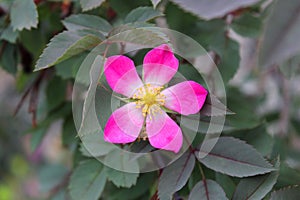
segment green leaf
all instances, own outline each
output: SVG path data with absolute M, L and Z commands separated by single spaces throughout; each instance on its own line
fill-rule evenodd
M 262 25 L 262 19 L 261 19 L 258 17 L 256 17 L 248 13 L 246 13 L 241 16 L 233 21 L 231 25 L 231 26 L 235 32 L 236 32 L 242 36 L 247 37 L 254 37 L 254 38 L 259 36 L 261 31 Z
M 1 46 L 3 52 L 2 53 L 1 59 L 0 62 L 2 68 L 8 72 L 14 75 L 15 75 L 17 71 L 18 59 L 17 54 L 17 50 L 16 46 L 9 43 L 2 43 Z
M 4 29 L 1 35 L 0 39 L 6 40 L 7 41 L 11 43 L 15 43 L 19 35 L 18 31 L 14 31 L 12 26 L 8 26 L 8 27 Z
M 71 176 L 69 186 L 70 193 L 72 198 L 75 199 L 80 199 L 95 200 L 99 199 L 100 196 L 105 186 L 106 182 L 106 173 L 102 165 L 99 161 L 95 160 L 86 160 L 88 161 L 81 162 L 77 168 L 75 170 Z
M 63 124 L 62 135 L 62 142 L 64 146 L 70 146 L 78 141 L 78 138 L 76 138 L 77 132 L 72 115 L 71 115 L 66 118 Z
M 283 163 L 285 162 L 281 163 L 279 175 L 277 185 L 275 186 L 280 187 L 285 187 L 291 185 L 298 185 L 300 182 L 300 175 L 299 170 L 295 169 L 292 168 L 285 163 Z M 281 137 L 280 142 L 282 141 L 282 138 Z
M 266 23 L 266 26 L 264 34 L 264 38 L 262 42 L 260 54 L 260 61 L 261 65 L 265 67 L 269 67 L 273 64 L 280 64 L 284 61 L 294 56 L 300 52 L 300 43 L 299 39 L 300 31 L 299 27 L 300 25 L 300 11 L 299 13 L 300 5 L 300 1 L 288 0 L 284 1 L 276 0 L 274 4 L 273 10 Z
M 143 22 L 144 22 L 148 21 L 157 17 L 163 16 L 163 14 L 161 12 L 150 7 L 140 7 L 131 11 L 126 17 L 124 21 L 125 21 L 125 23 Z
M 54 78 L 49 81 L 47 86 L 46 89 L 46 93 L 48 106 L 48 110 L 50 111 L 58 106 L 63 103 L 66 98 L 66 89 L 67 83 L 60 78 L 56 76 Z
M 84 155 L 90 157 L 95 157 L 102 156 L 107 154 L 114 149 L 115 149 L 115 146 L 112 144 L 105 142 L 103 138 L 103 131 L 101 130 L 100 130 L 90 133 L 86 133 L 82 138 L 81 136 L 82 143 L 81 147 L 81 151 L 83 154 Z
M 83 52 L 92 48 L 96 46 L 101 42 L 100 38 L 94 35 L 90 34 L 86 34 L 86 32 L 81 32 L 65 31 L 53 37 L 47 47 L 43 52 L 36 64 L 35 70 L 39 70 L 47 68 L 59 63 L 73 56 Z
M 240 177 L 245 177 L 263 174 L 273 171 L 274 169 L 271 164 L 266 161 L 253 147 L 238 139 L 231 137 L 221 137 L 217 140 L 215 139 L 211 139 L 204 141 L 199 152 L 198 157 L 199 161 L 209 168 L 215 171 L 223 173 L 231 176 Z M 209 149 L 213 146 L 212 150 Z
M 239 44 L 235 41 L 231 40 L 231 39 L 224 35 L 220 35 L 222 36 L 217 37 L 213 43 L 209 45 L 211 45 L 210 49 L 216 52 L 220 58 L 220 63 L 218 66 L 218 68 L 222 76 L 224 82 L 228 82 L 231 78 L 232 79 L 236 72 L 239 66 L 240 61 L 239 50 Z
M 277 191 L 273 192 L 271 195 L 271 196 L 270 200 L 296 200 L 300 199 L 300 190 L 299 186 L 293 186 L 295 187 L 290 187 Z
M 228 200 L 224 191 L 223 190 L 215 181 L 211 180 L 204 180 L 206 181 L 202 181 L 198 182 L 192 190 L 190 194 L 188 199 L 191 200 Z
M 278 171 L 275 171 L 265 175 L 261 175 L 253 177 L 246 178 L 241 180 L 238 185 L 234 194 L 233 199 L 234 200 L 253 200 L 262 199 L 271 191 L 277 180 L 279 174 Z M 276 164 L 275 163 L 275 168 L 279 169 L 279 158 Z
M 83 11 L 87 11 L 98 7 L 103 3 L 104 3 L 105 0 L 80 0 L 80 3 Z
M 116 150 L 111 152 L 105 157 L 105 163 L 107 166 L 111 166 L 115 167 L 115 169 L 109 168 L 111 167 L 106 167 L 106 171 L 108 179 L 114 183 L 117 187 L 126 187 L 128 188 L 136 184 L 137 179 L 139 175 L 139 165 L 136 160 L 131 160 L 128 155 L 128 154 Z
M 197 16 L 206 20 L 209 20 L 215 18 L 220 18 L 233 11 L 242 7 L 247 7 L 259 2 L 259 0 L 245 0 L 241 1 L 231 0 L 227 0 L 225 4 L 223 0 L 216 0 L 212 1 L 208 0 L 171 0 L 183 9 Z
M 56 74 L 59 76 L 63 79 L 74 78 L 75 78 L 80 67 L 86 57 L 87 57 L 88 53 L 86 52 L 84 52 L 80 54 L 72 57 L 59 63 L 56 66 L 55 64 Z
M 163 169 L 163 171 L 159 179 L 158 188 L 158 193 L 159 199 L 163 200 L 167 199 L 171 199 L 173 194 L 177 191 L 184 187 L 184 186 L 187 182 L 194 168 L 195 162 L 195 158 L 193 154 L 192 153 L 188 151 L 188 152 L 184 153 L 181 157 L 169 166 Z
M 32 27 L 36 28 L 38 24 L 38 14 L 36 8 L 36 6 L 33 0 L 14 0 L 13 4 L 12 5 L 10 14 L 11 24 L 13 28 L 14 32 L 16 30 L 22 31 L 20 30 L 26 29 L 30 30 Z
M 107 34 L 112 28 L 112 26 L 105 20 L 104 19 L 97 16 L 85 14 L 78 14 L 76 15 L 72 15 L 69 17 L 63 20 L 62 22 L 67 29 L 71 31 L 74 31 L 87 29 L 91 29 L 102 32 L 102 33 Z

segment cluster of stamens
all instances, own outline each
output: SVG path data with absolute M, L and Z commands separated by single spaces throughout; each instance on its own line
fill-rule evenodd
M 157 113 L 161 113 L 162 112 L 160 107 L 164 105 L 165 103 L 165 95 L 161 94 L 161 89 L 162 91 L 163 87 L 152 86 L 151 84 L 146 84 L 146 85 L 138 89 L 136 93 L 132 96 L 135 101 L 137 109 L 138 108 L 142 108 L 142 113 L 144 117 L 149 116 L 150 120 L 151 120 L 153 116 Z

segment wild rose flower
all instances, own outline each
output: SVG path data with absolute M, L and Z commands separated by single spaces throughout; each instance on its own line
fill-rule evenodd
M 130 143 L 134 141 L 138 138 L 149 139 L 150 144 L 156 148 L 172 151 L 176 153 L 181 149 L 183 137 L 180 127 L 169 116 L 163 107 L 184 115 L 194 114 L 200 111 L 205 101 L 207 94 L 206 88 L 193 81 L 184 81 L 168 88 L 163 87 L 172 79 L 178 69 L 179 62 L 168 45 L 164 44 L 149 51 L 144 58 L 143 65 L 143 80 L 141 80 L 131 59 L 122 55 L 117 55 L 107 58 L 104 67 L 104 73 L 108 83 L 114 92 L 121 94 L 129 98 L 130 102 L 114 111 L 108 120 L 104 129 L 104 140 L 111 143 Z

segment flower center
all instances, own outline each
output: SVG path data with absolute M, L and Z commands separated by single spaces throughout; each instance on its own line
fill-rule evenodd
M 148 114 L 151 120 L 152 118 L 152 116 L 156 114 L 154 113 L 161 112 L 160 106 L 163 106 L 165 102 L 165 95 L 161 94 L 161 89 L 162 91 L 163 87 L 157 87 L 153 86 L 150 84 L 146 84 L 146 85 L 138 89 L 136 93 L 133 95 L 133 99 L 136 100 L 136 107 L 138 108 L 142 108 L 142 112 L 144 117 L 146 117 Z

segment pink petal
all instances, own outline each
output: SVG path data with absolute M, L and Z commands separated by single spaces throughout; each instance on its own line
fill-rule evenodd
M 134 63 L 131 59 L 125 56 L 119 55 L 114 56 L 108 57 L 105 63 L 104 68 L 104 73 L 106 77 L 108 83 L 112 89 L 116 92 L 124 95 L 128 97 L 131 97 L 136 89 L 142 86 L 143 86 L 143 84 L 140 78 L 137 73 Z
M 151 120 L 149 116 L 147 116 L 146 130 L 149 138 L 150 145 L 151 144 L 154 148 L 169 150 L 178 153 L 181 148 L 182 144 L 182 133 L 180 128 L 163 110 L 162 113 L 157 113 L 153 116 Z
M 114 111 L 108 120 L 104 129 L 104 140 L 111 143 L 126 143 L 133 142 L 138 136 L 142 128 L 144 120 L 141 109 L 136 108 L 136 104 L 134 103 L 129 103 Z
M 148 52 L 144 58 L 143 64 L 144 74 L 144 79 L 145 83 L 148 83 L 162 86 L 163 85 L 169 82 L 175 74 L 177 72 L 179 63 L 177 58 L 174 55 L 171 49 L 168 45 L 164 44 L 155 48 Z
M 186 115 L 194 114 L 200 111 L 206 99 L 206 97 L 208 93 L 206 89 L 204 87 L 197 83 L 193 81 L 185 81 L 180 83 L 166 89 L 161 92 L 166 96 L 165 104 L 164 106 L 168 108 L 181 114 Z

